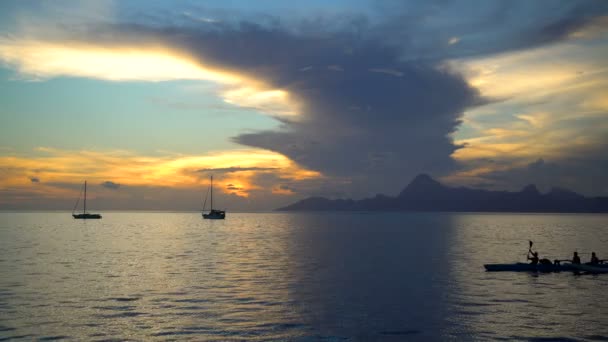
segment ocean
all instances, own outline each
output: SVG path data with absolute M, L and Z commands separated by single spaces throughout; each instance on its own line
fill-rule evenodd
M 104 341 L 194 340 L 199 341 L 263 340 L 298 341 L 508 340 L 563 339 L 608 340 L 608 275 L 574 274 L 570 272 L 538 274 L 532 273 L 485 272 L 483 264 L 525 261 L 529 239 L 542 257 L 565 259 L 577 250 L 585 262 L 592 251 L 608 259 L 608 215 L 574 214 L 409 213 L 229 213 L 224 221 L 203 220 L 199 213 L 129 212 L 104 212 L 101 220 L 73 220 L 68 212 L 4 212 L 0 214 L 0 339 Z

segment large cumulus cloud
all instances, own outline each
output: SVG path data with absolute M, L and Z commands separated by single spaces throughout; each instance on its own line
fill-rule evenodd
M 350 32 L 330 32 L 323 34 L 304 32 L 293 32 L 279 25 L 270 27 L 251 23 L 243 23 L 237 26 L 224 26 L 219 29 L 152 29 L 139 26 L 130 26 L 130 33 L 147 34 L 200 57 L 202 61 L 244 73 L 254 78 L 262 80 L 271 87 L 287 90 L 300 106 L 297 117 L 280 117 L 281 127 L 276 130 L 247 133 L 233 138 L 241 144 L 279 152 L 302 165 L 336 179 L 350 189 L 351 195 L 367 195 L 366 191 L 395 192 L 418 172 L 441 174 L 448 172 L 454 167 L 450 154 L 457 148 L 449 135 L 458 127 L 460 117 L 465 109 L 480 101 L 476 90 L 470 87 L 460 75 L 441 68 L 435 62 L 405 60 L 403 47 L 394 46 L 377 39 L 369 39 Z
M 279 129 L 246 133 L 232 138 L 237 143 L 279 152 L 306 167 L 321 172 L 349 191 L 346 195 L 361 196 L 374 192 L 395 193 L 417 173 L 424 172 L 439 176 L 449 173 L 455 168 L 451 155 L 458 147 L 450 136 L 458 127 L 462 113 L 468 108 L 484 101 L 461 75 L 441 67 L 443 61 L 450 58 L 501 52 L 537 46 L 563 39 L 606 11 L 606 5 L 599 1 L 554 2 L 550 1 L 485 2 L 433 1 L 423 3 L 387 2 L 378 6 L 378 11 L 373 17 L 363 13 L 333 23 L 331 18 L 310 18 L 291 23 L 268 17 L 258 22 L 250 18 L 247 22 L 213 18 L 204 21 L 194 20 L 192 14 L 164 20 L 162 25 L 154 25 L 143 19 L 129 18 L 122 23 L 89 29 L 86 34 L 99 40 L 131 42 L 152 41 L 166 44 L 186 52 L 205 63 L 240 72 L 276 88 L 288 91 L 300 105 L 298 117 L 280 117 Z

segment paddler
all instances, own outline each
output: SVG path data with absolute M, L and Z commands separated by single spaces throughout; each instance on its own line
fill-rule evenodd
M 577 252 L 574 252 L 572 260 L 571 259 L 572 264 L 581 264 L 581 262 L 580 257 L 579 257 Z
M 591 257 L 591 259 L 589 263 L 591 265 L 598 265 L 600 262 L 599 258 L 597 257 L 595 252 L 592 252 Z
M 530 260 L 531 260 L 530 263 L 532 265 L 537 265 L 539 261 L 538 252 L 533 252 L 531 251 L 532 256 L 531 257 L 529 253 L 527 259 Z

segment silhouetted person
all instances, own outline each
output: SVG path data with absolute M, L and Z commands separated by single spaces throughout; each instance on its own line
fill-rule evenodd
M 579 257 L 577 252 L 574 252 L 573 257 L 571 262 L 574 264 L 581 264 L 581 262 L 580 257 Z
M 553 264 L 550 260 L 546 258 L 543 258 L 539 260 L 539 264 L 542 265 L 551 265 Z
M 528 255 L 527 259 L 530 260 L 530 264 L 533 265 L 537 265 L 539 261 L 538 252 L 531 252 L 532 256 Z
M 592 252 L 591 256 L 591 260 L 590 260 L 589 264 L 594 265 L 598 265 L 600 262 L 599 258 L 596 256 L 595 252 Z

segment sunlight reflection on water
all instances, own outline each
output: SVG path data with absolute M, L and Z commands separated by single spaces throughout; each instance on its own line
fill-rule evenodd
M 541 274 L 484 272 L 482 264 L 522 261 L 527 250 L 527 240 L 532 238 L 543 257 L 566 258 L 575 250 L 608 255 L 607 215 L 440 214 L 400 213 L 230 214 L 225 221 L 206 221 L 195 213 L 140 213 L 110 212 L 100 221 L 78 221 L 63 213 L 0 213 L 0 338 L 99 340 L 116 339 L 147 340 L 384 340 L 388 341 L 442 339 L 526 339 L 538 337 L 580 338 L 608 338 L 608 304 L 602 300 L 608 281 L 608 276 L 574 275 L 570 273 Z

